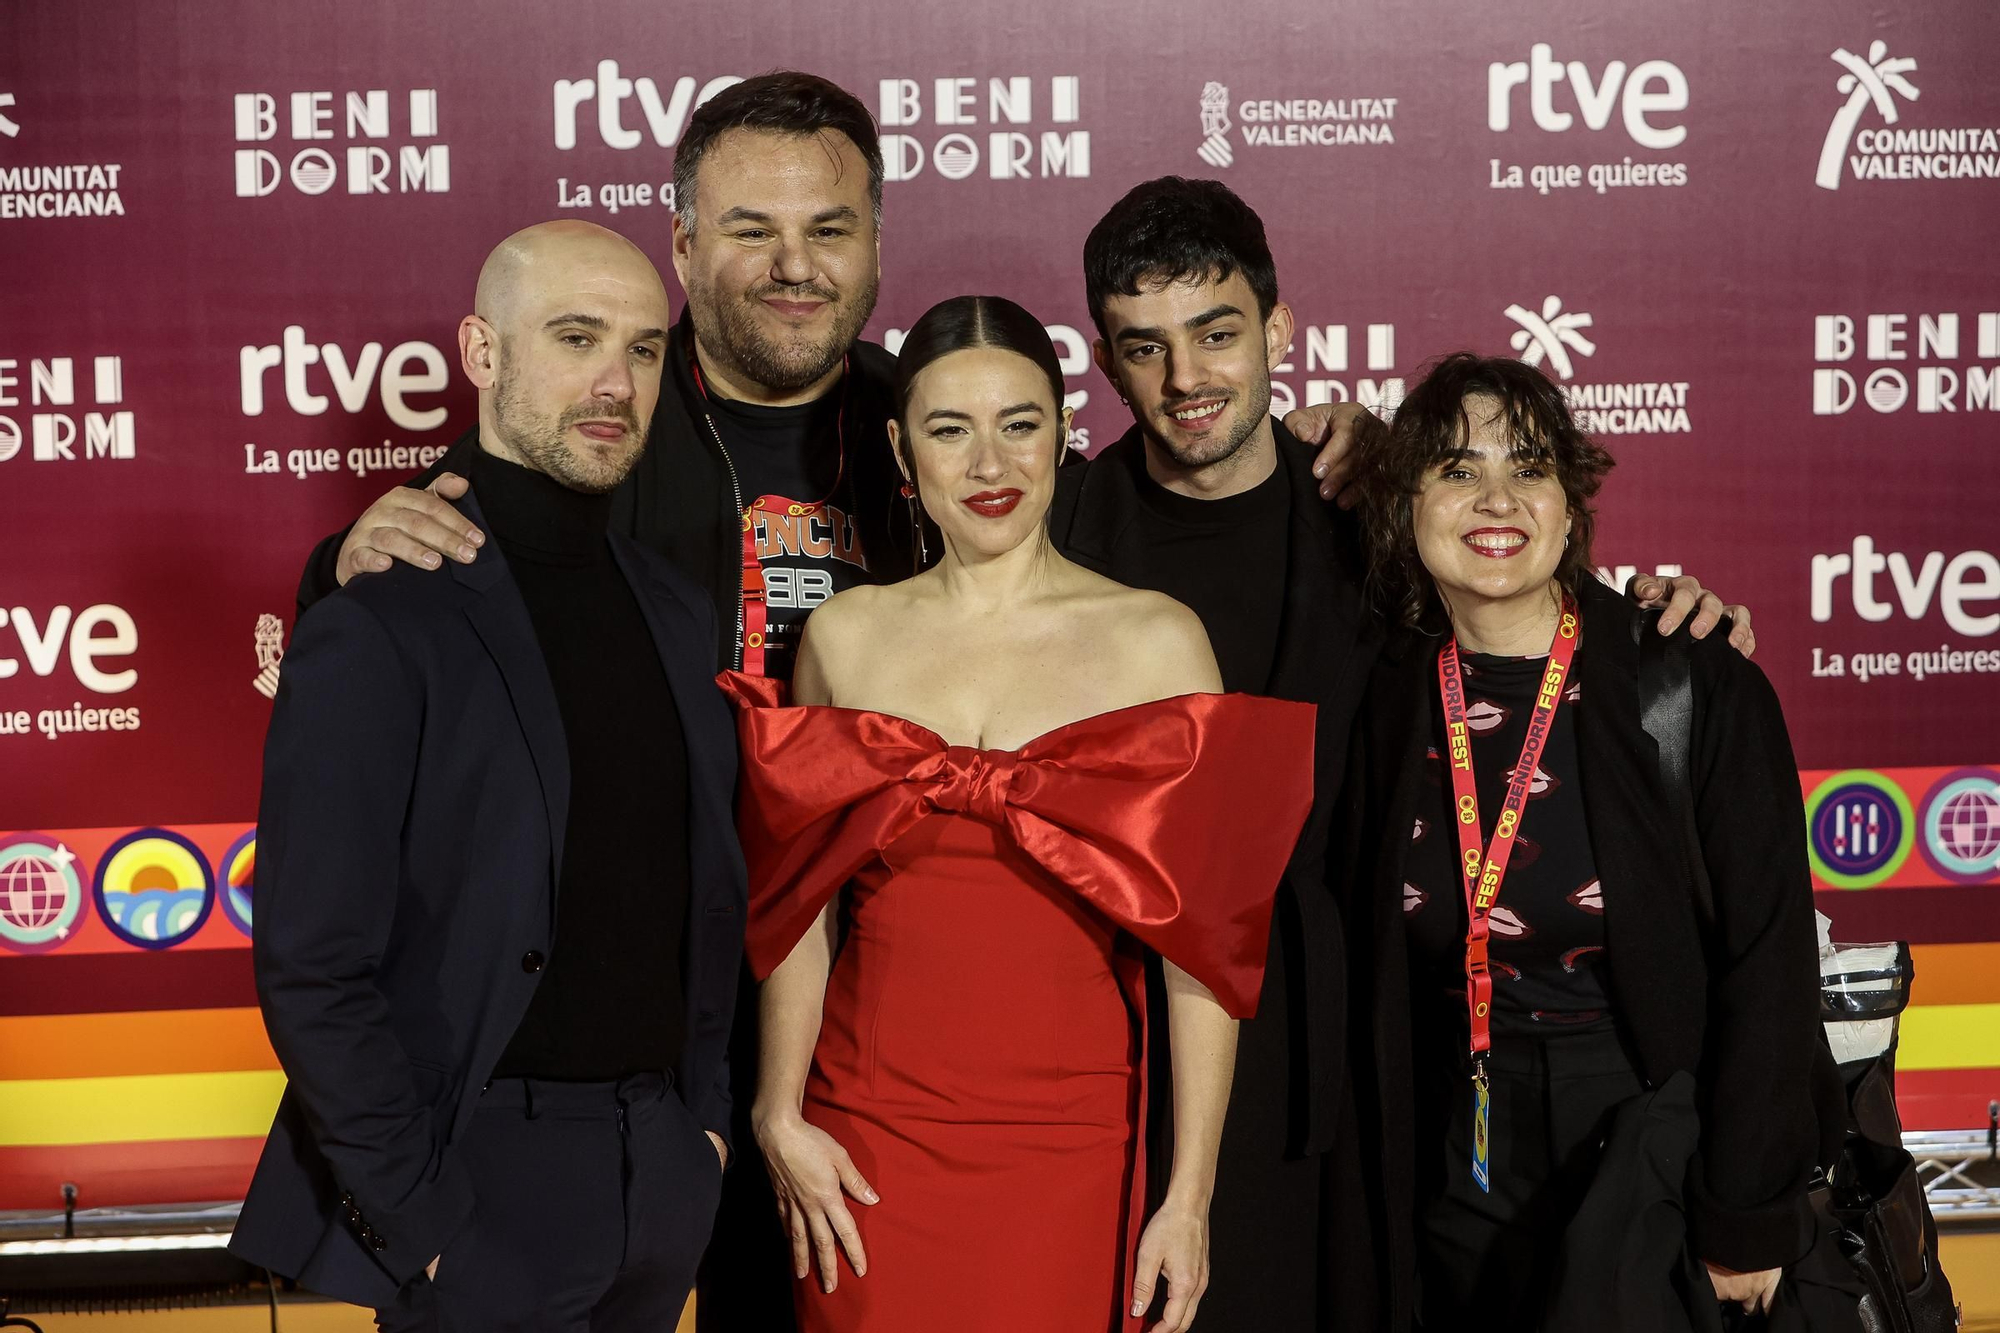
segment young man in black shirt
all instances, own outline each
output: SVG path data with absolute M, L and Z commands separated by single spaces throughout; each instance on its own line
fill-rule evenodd
M 1346 759 L 1348 728 L 1382 631 L 1363 597 L 1364 568 L 1357 520 L 1330 502 L 1308 448 L 1270 415 L 1272 369 L 1286 357 L 1294 329 L 1259 217 L 1221 183 L 1166 177 L 1139 185 L 1111 208 L 1085 241 L 1084 266 L 1098 365 L 1134 413 L 1135 426 L 1082 469 L 1066 469 L 1050 519 L 1052 539 L 1075 560 L 1127 584 L 1161 591 L 1193 608 L 1206 626 L 1227 688 L 1316 704 L 1315 802 L 1278 895 L 1261 1007 L 1240 1029 L 1237 1068 L 1211 1203 L 1211 1262 L 1200 1325 L 1222 1329 L 1374 1328 L 1383 1321 L 1362 1158 L 1347 1073 L 1346 945 L 1327 868 L 1329 823 Z M 1676 625 L 1702 600 L 1694 632 L 1706 634 L 1723 609 L 1691 579 L 1640 581 L 1647 596 L 1674 604 L 1662 627 Z M 1162 1098 L 1153 1106 L 1151 1161 L 1171 1161 L 1171 1124 Z M 1218 822 L 1255 817 L 1255 792 L 1246 792 L 1243 811 L 1217 811 Z M 1171 1086 L 1162 1066 L 1151 1086 Z

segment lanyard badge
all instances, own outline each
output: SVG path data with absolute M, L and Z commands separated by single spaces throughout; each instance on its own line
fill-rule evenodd
M 1468 926 L 1465 957 L 1466 994 L 1474 1084 L 1474 1178 L 1483 1191 L 1489 1189 L 1490 1090 L 1484 1059 L 1491 1046 L 1492 981 L 1488 956 L 1491 912 L 1498 899 L 1519 831 L 1527 799 L 1580 639 L 1580 624 L 1574 600 L 1564 592 L 1558 624 L 1519 757 L 1513 771 L 1491 841 L 1482 846 L 1478 795 L 1473 773 L 1464 685 L 1455 635 L 1440 651 L 1438 662 L 1439 687 L 1445 723 Z

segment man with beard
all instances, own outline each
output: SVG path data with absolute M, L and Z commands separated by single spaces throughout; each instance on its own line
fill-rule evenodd
M 918 546 L 885 435 L 893 360 L 881 347 L 856 340 L 878 296 L 882 161 L 872 120 L 860 102 L 828 81 L 801 73 L 777 73 L 733 84 L 694 113 L 676 152 L 673 262 L 689 299 L 667 349 L 652 447 L 614 498 L 613 527 L 667 556 L 709 590 L 719 611 L 718 664 L 788 679 L 799 630 L 812 608 L 854 582 L 895 580 L 915 572 Z M 350 530 L 319 544 L 300 589 L 302 607 L 360 571 L 387 569 L 392 557 L 428 567 L 470 558 L 482 536 L 445 502 L 459 494 L 473 445 L 469 437 L 456 443 L 427 474 L 379 499 Z
M 744 929 L 746 874 L 733 823 L 735 728 L 711 674 L 714 611 L 703 589 L 610 527 L 611 495 L 644 450 L 667 345 L 668 299 L 656 270 L 635 246 L 600 227 L 570 219 L 517 232 L 491 253 L 458 336 L 463 369 L 480 394 L 464 511 L 497 538 L 472 561 L 434 578 L 406 566 L 355 580 L 300 619 L 271 718 L 259 815 L 260 893 L 253 951 L 260 1005 L 289 1083 L 231 1243 L 245 1259 L 375 1310 L 382 1330 L 638 1332 L 672 1327 L 684 1304 L 715 1215 L 731 1120 L 726 1052 Z
M 1083 469 L 1067 469 L 1050 516 L 1051 538 L 1073 559 L 1121 582 L 1166 593 L 1198 613 L 1216 653 L 1225 688 L 1316 704 L 1315 801 L 1279 893 L 1260 1009 L 1239 1028 L 1238 1062 L 1211 1202 L 1211 1279 L 1201 1309 L 1202 1325 L 1224 1330 L 1372 1328 L 1383 1322 L 1361 1166 L 1367 1136 L 1357 1128 L 1346 1064 L 1345 942 L 1327 867 L 1327 829 L 1346 758 L 1348 727 L 1382 632 L 1363 595 L 1363 567 L 1356 520 L 1327 501 L 1306 447 L 1270 415 L 1272 368 L 1285 358 L 1294 331 L 1259 217 L 1221 183 L 1168 177 L 1141 184 L 1114 205 L 1087 237 L 1083 261 L 1098 365 L 1132 410 L 1136 425 Z M 1673 603 L 1660 628 L 1671 629 L 1701 600 L 1696 635 L 1713 628 L 1723 608 L 1691 579 L 1635 581 L 1649 598 Z M 1171 1161 L 1170 1105 L 1154 1103 L 1150 1160 Z M 1735 607 L 1738 647 L 1748 647 L 1747 612 Z M 1154 1088 L 1170 1086 L 1158 1048 Z

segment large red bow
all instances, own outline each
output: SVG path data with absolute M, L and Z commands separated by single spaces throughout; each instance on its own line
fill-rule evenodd
M 1242 695 L 1189 694 L 1125 708 L 1069 723 L 1011 752 L 952 746 L 920 724 L 882 713 L 825 706 L 786 707 L 780 683 L 731 672 L 719 680 L 737 708 L 743 762 L 737 815 L 750 873 L 751 900 L 746 949 L 759 979 L 784 960 L 835 891 L 879 853 L 933 811 L 960 813 L 1005 827 L 1025 853 L 1089 905 L 1206 985 L 1233 1017 L 1249 1017 L 1257 1008 L 1275 891 L 1312 800 L 1313 705 Z

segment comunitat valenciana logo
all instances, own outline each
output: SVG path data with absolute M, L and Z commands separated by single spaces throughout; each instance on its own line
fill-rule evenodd
M 1593 134 L 1609 132 L 1615 154 L 1621 139 L 1639 151 L 1587 161 L 1548 161 L 1543 154 L 1529 167 L 1490 158 L 1488 185 L 1496 189 L 1530 189 L 1542 195 L 1586 189 L 1602 196 L 1615 188 L 1684 186 L 1688 181 L 1688 165 L 1646 156 L 1676 148 L 1686 140 L 1688 131 L 1679 115 L 1690 107 L 1689 80 L 1678 65 L 1663 59 L 1648 59 L 1628 68 L 1624 60 L 1611 60 L 1595 71 L 1584 61 L 1558 62 L 1549 43 L 1535 43 L 1526 61 L 1495 61 L 1489 65 L 1487 124 L 1492 133 L 1511 134 L 1523 102 L 1528 113 L 1527 124 L 1546 134 L 1569 134 L 1580 128 Z
M 20 359 L 0 358 L 0 464 L 19 456 L 25 447 L 34 462 L 70 462 L 94 460 L 128 460 L 135 457 L 134 411 L 120 407 L 125 397 L 122 357 L 97 356 L 84 358 L 63 357 Z M 26 408 L 26 432 L 15 412 Z
M 0 221 L 86 217 L 122 216 L 126 210 L 118 188 L 122 164 L 102 162 L 21 162 L 0 159 Z M 13 92 L 0 92 L 0 138 L 18 144 L 22 150 L 32 151 L 35 142 L 31 133 L 23 140 L 23 125 L 8 113 L 17 103 Z
M 1813 411 L 1817 415 L 1843 415 L 1860 407 L 1885 415 L 1912 409 L 1920 413 L 2000 412 L 2000 312 L 1915 312 L 1818 315 L 1814 321 Z
M 447 359 L 437 346 L 421 340 L 407 340 L 385 350 L 380 341 L 367 341 L 356 350 L 335 341 L 313 343 L 302 325 L 290 325 L 273 344 L 244 346 L 239 350 L 240 408 L 246 418 L 261 418 L 274 411 L 279 401 L 298 419 L 325 416 L 337 407 L 346 414 L 359 415 L 379 409 L 397 429 L 415 433 L 435 432 L 446 424 L 449 410 L 441 403 L 421 401 L 446 390 L 450 382 Z M 290 475 L 302 480 L 316 473 L 343 471 L 359 477 L 382 471 L 403 474 L 429 466 L 448 447 L 445 443 L 410 445 L 383 440 L 379 446 L 297 447 L 285 442 L 244 444 L 245 474 Z
M 1663 379 L 1616 382 L 1578 380 L 1582 361 L 1597 353 L 1597 342 L 1586 332 L 1595 326 L 1592 313 L 1564 309 L 1562 298 L 1552 293 L 1534 307 L 1511 303 L 1503 312 L 1516 326 L 1509 343 L 1525 364 L 1547 367 L 1557 379 L 1580 428 L 1592 434 L 1665 434 L 1689 432 L 1688 382 Z
M 240 144 L 274 144 L 235 150 L 235 194 L 239 197 L 268 197 L 287 187 L 307 196 L 324 195 L 340 184 L 348 195 L 448 192 L 451 182 L 449 145 L 439 141 L 439 103 L 436 89 L 414 89 L 393 100 L 387 89 L 346 92 L 338 107 L 334 91 L 310 91 L 279 94 L 252 92 L 234 94 L 234 138 Z
M 1856 181 L 1973 180 L 2000 178 L 2000 127 L 1957 124 L 1910 126 L 1903 123 L 1904 103 L 1918 103 L 1921 91 L 1912 77 L 1919 63 L 1908 56 L 1890 57 L 1886 41 L 1871 42 L 1865 59 L 1840 47 L 1830 57 L 1841 70 L 1833 85 L 1844 98 L 1832 116 L 1820 153 L 1814 182 L 1823 189 L 1838 190 L 1845 174 Z
M 1230 136 L 1233 127 L 1245 148 L 1316 148 L 1395 144 L 1393 124 L 1398 98 L 1369 97 L 1297 98 L 1232 100 L 1230 88 L 1212 80 L 1204 85 L 1199 99 L 1200 140 L 1194 152 L 1208 166 L 1223 170 L 1233 164 L 1236 148 Z
M 1088 178 L 1091 174 L 1091 133 L 1083 127 L 1083 85 L 1079 75 L 1054 76 L 1039 82 L 1026 75 L 1001 75 L 984 79 L 955 76 L 929 79 L 887 78 L 878 81 L 877 109 L 886 181 L 912 181 L 930 173 L 952 182 L 983 174 L 986 179 L 1004 181 L 1057 178 Z
M 124 662 L 139 650 L 137 623 L 126 609 L 106 602 L 77 609 L 65 604 L 41 610 L 31 606 L 0 607 L 0 683 L 19 677 L 24 666 L 32 678 L 67 680 L 96 695 L 118 695 L 130 690 L 138 683 L 138 670 Z M 137 707 L 89 707 L 79 700 L 65 707 L 44 708 L 34 713 L 0 704 L 0 737 L 40 734 L 51 741 L 76 733 L 139 730 L 140 719 Z

